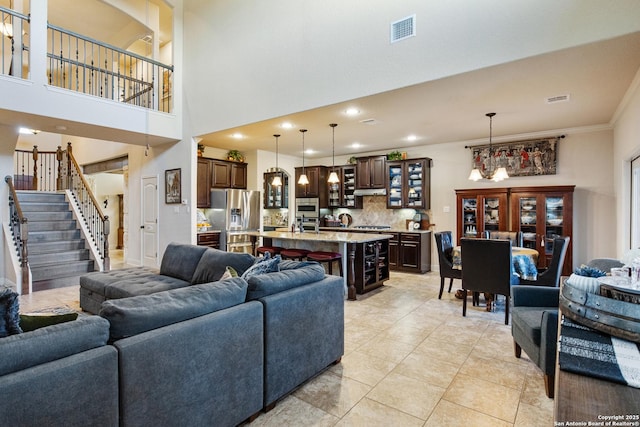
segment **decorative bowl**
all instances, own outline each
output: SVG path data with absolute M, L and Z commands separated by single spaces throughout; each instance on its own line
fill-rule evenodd
M 532 210 L 535 206 L 533 205 L 522 205 L 522 209 L 528 211 Z
M 489 200 L 491 201 L 487 201 L 487 205 L 492 209 L 494 209 L 498 208 L 499 204 L 499 201 L 497 200 Z
M 536 237 L 536 233 L 523 233 L 523 238 L 526 240 L 534 240 Z
M 563 219 L 561 218 L 557 218 L 555 219 L 548 219 L 547 222 L 549 225 L 554 226 L 558 226 L 562 225 Z
M 535 223 L 536 217 L 533 215 L 523 215 L 522 217 L 521 215 L 521 220 L 522 224 L 530 224 Z

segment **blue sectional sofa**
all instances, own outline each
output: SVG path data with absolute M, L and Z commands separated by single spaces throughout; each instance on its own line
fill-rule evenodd
M 90 344 L 67 350 L 73 354 L 53 357 L 53 382 L 60 374 L 66 358 L 89 359 L 91 352 L 104 352 L 103 358 L 112 357 L 111 362 L 97 362 L 70 375 L 84 378 L 69 384 L 70 393 L 83 394 L 91 421 L 75 418 L 76 412 L 85 414 L 85 403 L 63 394 L 48 394 L 47 407 L 63 405 L 64 413 L 57 413 L 56 421 L 65 425 L 205 425 L 234 426 L 275 405 L 278 400 L 340 359 L 344 351 L 344 290 L 342 277 L 326 276 L 321 265 L 308 262 L 280 261 L 279 271 L 219 280 L 230 265 L 241 275 L 257 260 L 248 254 L 232 254 L 208 248 L 172 244 L 168 250 L 171 263 L 162 262 L 161 274 L 132 269 L 129 278 L 137 278 L 127 283 L 125 273 L 93 273 L 80 282 L 87 284 L 89 306 L 95 309 L 95 302 L 102 298 L 99 315 L 27 333 L 0 339 L 0 367 L 18 355 L 9 341 L 24 339 L 30 334 L 47 334 L 53 328 L 64 330 L 79 322 L 95 322 L 102 328 L 96 345 L 94 337 L 85 337 Z M 34 366 L 19 366 L 0 372 L 0 393 L 11 398 L 0 404 L 0 419 L 16 403 L 23 411 L 11 419 L 13 425 L 47 425 L 48 409 L 37 404 L 44 397 L 31 389 L 54 390 L 46 377 L 43 386 L 35 370 L 51 368 L 51 361 L 34 360 Z M 162 275 L 184 281 L 183 286 L 167 285 L 169 289 L 152 292 L 172 280 L 145 276 L 157 285 L 148 286 L 139 278 L 146 274 Z M 28 351 L 48 353 L 51 342 L 33 342 Z M 21 377 L 29 387 L 16 388 L 14 377 Z M 111 298 L 119 292 L 126 292 L 133 296 Z M 135 281 L 142 283 L 140 292 L 136 291 Z M 176 254 L 187 257 L 184 263 Z M 11 347 L 13 353 L 3 352 Z

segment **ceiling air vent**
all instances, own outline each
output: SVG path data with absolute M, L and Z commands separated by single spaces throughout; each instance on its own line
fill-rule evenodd
M 373 118 L 368 118 L 370 119 L 365 119 L 360 121 L 360 123 L 368 125 L 375 125 L 379 123 L 379 122 L 377 119 Z
M 569 94 L 565 94 L 563 95 L 559 95 L 551 97 L 546 98 L 546 103 L 549 104 L 557 103 L 562 102 L 567 102 L 571 99 Z
M 393 43 L 415 36 L 415 22 L 416 16 L 415 14 L 391 23 L 390 30 L 390 42 Z

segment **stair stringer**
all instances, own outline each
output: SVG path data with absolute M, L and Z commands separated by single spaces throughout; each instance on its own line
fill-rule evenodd
M 20 295 L 22 295 L 22 286 L 17 285 L 22 283 L 22 270 L 20 266 L 20 261 L 14 240 L 14 236 L 7 222 L 3 222 L 2 227 L 3 225 L 4 237 L 5 253 L 9 254 L 9 260 L 5 259 L 5 267 L 6 281 L 10 282 L 9 284 L 5 283 L 18 293 Z M 32 281 L 32 276 L 30 267 L 28 264 L 29 271 L 28 294 L 32 293 L 33 286 Z
M 90 258 L 95 262 L 99 269 L 98 271 L 104 271 L 104 264 L 103 259 L 96 245 L 87 225 L 86 220 L 80 209 L 77 199 L 68 188 L 65 192 L 66 198 L 73 213 L 73 215 L 79 226 L 86 244 L 90 251 Z

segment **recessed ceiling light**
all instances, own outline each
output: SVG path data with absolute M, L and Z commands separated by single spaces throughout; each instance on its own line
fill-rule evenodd
M 360 110 L 356 109 L 358 108 L 351 107 L 346 110 L 345 113 L 350 116 L 354 116 L 360 113 Z
M 357 149 L 362 147 L 362 145 L 358 142 L 354 142 L 351 146 L 352 148 Z
M 417 136 L 412 134 L 408 136 L 407 135 L 407 140 L 410 141 L 415 141 L 417 140 Z
M 231 135 L 233 138 L 238 139 L 242 139 L 244 136 L 240 133 L 235 133 Z
M 293 124 L 292 124 L 289 122 L 285 122 L 281 124 L 280 127 L 284 129 L 289 129 L 293 128 Z
M 306 149 L 305 152 L 305 154 L 313 154 L 316 152 L 312 149 Z
M 41 131 L 40 130 L 30 129 L 22 127 L 20 128 L 19 129 L 19 133 L 22 134 L 37 134 Z

